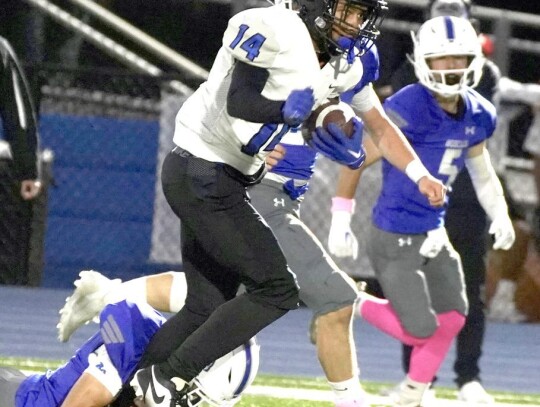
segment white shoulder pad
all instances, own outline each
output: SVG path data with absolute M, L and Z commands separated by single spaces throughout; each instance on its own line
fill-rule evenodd
M 272 67 L 276 58 L 280 55 L 286 54 L 295 42 L 289 39 L 306 35 L 307 29 L 295 12 L 291 11 L 279 6 L 249 9 L 235 15 L 230 19 L 223 38 L 223 48 L 230 52 L 234 58 L 248 64 L 264 68 Z

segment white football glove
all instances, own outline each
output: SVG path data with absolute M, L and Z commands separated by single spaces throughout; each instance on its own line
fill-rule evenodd
M 495 217 L 495 218 L 492 222 L 489 229 L 489 234 L 493 235 L 494 239 L 493 249 L 495 250 L 499 249 L 508 250 L 513 244 L 515 240 L 515 232 L 510 218 L 507 213 L 505 213 Z
M 346 211 L 333 211 L 330 229 L 328 239 L 328 248 L 330 253 L 338 257 L 352 257 L 355 261 L 358 256 L 358 242 L 350 227 L 351 218 L 352 214 Z
M 427 236 L 420 248 L 419 253 L 423 256 L 429 258 L 435 258 L 439 254 L 443 247 L 447 246 L 449 243 L 449 239 L 445 227 L 440 227 L 427 232 Z

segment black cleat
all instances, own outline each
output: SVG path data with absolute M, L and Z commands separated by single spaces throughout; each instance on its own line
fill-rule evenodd
M 194 405 L 188 402 L 188 394 L 189 386 L 185 381 L 177 377 L 169 379 L 164 376 L 157 365 L 153 365 L 146 368 L 138 370 L 130 383 L 136 394 L 136 401 L 143 402 L 146 407 L 188 407 Z

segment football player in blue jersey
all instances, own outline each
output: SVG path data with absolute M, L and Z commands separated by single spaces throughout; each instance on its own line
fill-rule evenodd
M 356 313 L 388 334 L 413 347 L 409 372 L 400 387 L 395 406 L 417 407 L 421 405 L 423 395 L 440 366 L 453 340 L 463 326 L 468 307 L 460 258 L 451 245 L 444 226 L 445 209 L 430 206 L 425 198 L 418 193 L 416 185 L 387 162 L 382 160 L 383 186 L 372 213 L 373 224 L 368 241 L 368 254 L 387 301 L 361 296 Z M 437 17 L 424 23 L 415 37 L 413 34 L 414 48 L 413 62 L 419 83 L 405 87 L 384 102 L 385 111 L 401 129 L 428 170 L 444 181 L 449 188 L 461 169 L 467 167 L 479 200 L 491 221 L 489 231 L 494 237 L 493 249 L 509 249 L 513 243 L 515 236 L 502 188 L 490 160 L 485 142 L 494 132 L 496 119 L 494 106 L 471 88 L 479 81 L 483 58 L 476 32 L 468 20 L 454 17 Z M 352 202 L 361 172 L 343 168 L 338 185 L 337 197 L 347 202 Z M 368 165 L 382 157 L 369 138 L 364 139 Z
M 487 393 L 482 384 L 480 366 L 486 321 L 484 298 L 483 294 L 486 275 L 486 259 L 489 248 L 489 243 L 487 237 L 488 219 L 475 194 L 467 169 L 463 168 L 455 179 L 445 215 L 445 225 L 451 243 L 460 256 L 464 273 L 469 310 L 465 324 L 456 339 L 454 364 L 455 382 L 458 388 L 458 397 L 461 401 L 485 404 L 493 404 L 493 398 Z M 472 0 L 430 0 L 425 8 L 426 20 L 434 17 L 449 15 L 468 19 L 478 32 L 479 22 L 471 16 Z M 499 88 L 500 70 L 490 59 L 486 58 L 483 65 L 481 78 L 474 89 L 498 108 L 494 94 L 502 95 Z M 391 86 L 394 92 L 405 86 L 418 81 L 412 64 L 407 59 L 391 76 Z M 506 148 L 503 144 L 508 140 L 497 130 L 488 143 L 488 150 L 498 172 L 502 169 L 500 160 L 506 153 Z M 405 372 L 408 370 L 412 346 L 402 345 L 402 365 Z M 484 55 L 489 57 L 489 48 L 483 34 L 479 34 Z M 516 228 L 515 211 L 509 203 L 509 212 Z M 433 384 L 426 394 L 427 399 L 434 397 L 435 392 Z
M 77 283 L 83 289 L 69 299 L 66 306 L 74 307 L 73 301 L 78 301 L 77 307 L 89 306 L 86 312 L 88 317 L 99 316 L 99 331 L 86 341 L 66 364 L 53 371 L 27 376 L 14 369 L 0 368 L 0 407 L 103 407 L 109 405 L 132 375 L 149 340 L 165 321 L 164 317 L 145 301 L 151 302 L 159 309 L 165 312 L 177 311 L 182 307 L 185 296 L 185 279 L 183 273 L 172 272 L 136 279 L 122 284 L 117 280 L 110 280 L 95 271 L 83 271 Z M 191 385 L 189 398 L 192 407 L 204 401 L 223 406 L 231 406 L 239 400 L 241 394 L 252 382 L 258 370 L 259 348 L 253 339 L 218 360 L 200 373 Z M 85 299 L 84 290 L 93 297 Z M 120 300 L 112 303 L 107 302 L 111 300 Z
M 231 18 L 207 81 L 185 101 L 177 115 L 174 138 L 175 147 L 165 159 L 161 176 L 165 198 L 181 222 L 181 248 L 183 265 L 189 288 L 185 307 L 165 324 L 153 338 L 131 383 L 138 397 L 149 406 L 182 405 L 183 390 L 204 366 L 247 340 L 260 330 L 298 305 L 298 287 L 275 236 L 249 200 L 245 188 L 260 181 L 265 172 L 265 158 L 293 127 L 297 127 L 309 116 L 313 108 L 354 87 L 362 76 L 362 65 L 358 57 L 378 35 L 378 27 L 387 3 L 381 0 L 295 0 L 282 2 L 270 7 L 244 10 Z M 391 160 L 400 169 L 417 169 L 421 179 L 419 189 L 435 204 L 443 204 L 445 187 L 427 172 L 401 134 L 379 107 L 370 88 L 356 94 L 351 103 L 369 128 L 381 137 L 381 150 L 388 149 L 393 153 Z M 319 151 L 340 163 L 357 169 L 363 162 L 360 126 L 356 119 L 352 137 L 348 137 L 337 125 L 316 129 L 311 144 Z M 167 398 L 158 401 L 148 390 L 150 381 L 168 391 Z M 241 282 L 246 288 L 246 292 L 236 295 Z

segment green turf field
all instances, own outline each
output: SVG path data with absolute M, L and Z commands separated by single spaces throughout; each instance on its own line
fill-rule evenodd
M 237 405 L 239 407 L 286 407 L 291 406 L 314 407 L 330 407 L 334 404 L 328 401 L 330 396 L 326 382 L 323 378 L 318 379 L 267 375 L 259 374 L 252 386 Z M 42 372 L 47 369 L 53 369 L 63 364 L 65 361 L 0 357 L 0 366 L 13 367 L 27 372 L 32 371 Z M 530 394 L 490 391 L 499 405 L 503 407 L 517 405 L 540 406 L 540 394 Z M 385 398 L 378 396 L 383 389 L 394 385 L 390 383 L 380 383 L 364 382 L 363 385 L 366 391 L 373 396 L 372 407 L 388 407 L 392 405 Z M 438 400 L 434 407 L 458 406 L 463 407 L 461 403 L 455 401 L 456 389 L 437 387 L 436 392 Z M 321 401 L 316 400 L 320 394 Z
M 265 386 L 272 386 L 273 388 L 290 389 L 288 388 L 319 390 L 326 391 L 329 389 L 324 378 L 319 379 L 261 375 L 258 375 L 253 385 L 254 387 Z M 306 407 L 323 406 L 331 407 L 333 403 L 327 402 L 302 400 L 300 404 L 298 399 L 294 398 L 285 400 L 277 397 L 263 397 L 246 394 L 238 405 L 240 407 L 249 407 L 256 406 L 267 407 L 297 405 L 301 405 Z M 530 394 L 489 391 L 495 398 L 498 405 L 504 406 L 517 405 L 525 405 L 540 406 L 540 394 Z M 384 397 L 376 397 L 384 390 L 396 384 L 394 383 L 383 383 L 363 382 L 363 386 L 368 393 L 375 396 L 372 402 L 372 407 L 386 407 L 391 405 Z M 441 399 L 441 403 L 436 403 L 434 407 L 452 406 L 453 405 L 463 407 L 464 405 L 456 401 L 456 390 L 453 388 L 436 387 L 436 391 L 437 399 Z M 299 390 L 300 398 L 302 392 Z

